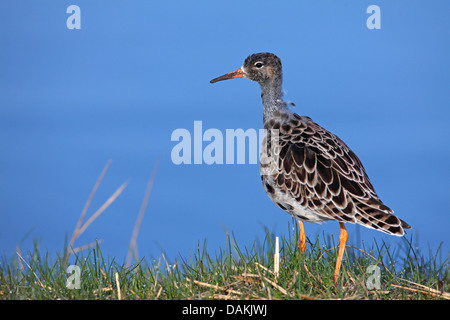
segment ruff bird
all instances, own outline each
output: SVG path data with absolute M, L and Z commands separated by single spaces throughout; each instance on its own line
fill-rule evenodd
M 344 223 L 356 223 L 391 235 L 404 236 L 405 230 L 411 228 L 407 223 L 394 215 L 392 210 L 379 199 L 359 158 L 339 137 L 325 129 L 306 116 L 300 116 L 289 109 L 290 102 L 283 101 L 282 92 L 282 61 L 273 53 L 256 53 L 247 57 L 241 68 L 209 81 L 212 83 L 233 78 L 244 78 L 259 82 L 263 107 L 263 122 L 266 133 L 260 152 L 260 168 L 262 184 L 267 194 L 278 207 L 287 212 L 297 220 L 299 225 L 299 249 L 303 254 L 306 247 L 305 231 L 303 222 L 320 223 L 329 220 L 338 221 L 340 226 L 339 249 L 334 274 L 334 282 L 337 282 L 348 235 Z

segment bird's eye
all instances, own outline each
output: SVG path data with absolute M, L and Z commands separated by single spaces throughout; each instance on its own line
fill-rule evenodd
M 255 65 L 256 68 L 260 68 L 263 67 L 263 63 L 259 62 L 256 62 Z

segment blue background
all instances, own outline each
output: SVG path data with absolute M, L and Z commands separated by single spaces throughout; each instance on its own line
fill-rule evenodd
M 8 257 L 12 257 L 18 244 L 24 252 L 32 248 L 33 240 L 40 239 L 42 248 L 52 253 L 63 250 L 65 236 L 70 237 L 83 207 L 101 171 L 110 158 L 112 163 L 90 207 L 88 217 L 126 180 L 130 183 L 121 196 L 76 240 L 75 247 L 100 239 L 103 254 L 123 261 L 151 171 L 160 156 L 161 160 L 138 241 L 140 257 L 159 257 L 163 250 L 171 258 L 189 255 L 206 239 L 210 250 L 214 251 L 225 245 L 225 230 L 233 232 L 240 246 L 251 246 L 256 239 L 264 239 L 264 226 L 278 235 L 288 235 L 290 217 L 271 202 L 261 186 L 258 165 L 173 165 L 170 156 L 174 143 L 170 138 L 176 128 L 185 128 L 192 132 L 195 119 L 203 121 L 203 129 L 262 129 L 262 108 L 258 84 L 242 79 L 210 84 L 208 80 L 240 67 L 248 54 L 265 51 L 275 52 L 283 61 L 285 98 L 296 103 L 296 112 L 309 117 L 344 140 L 361 159 L 381 199 L 414 228 L 407 233 L 424 254 L 443 243 L 444 257 L 449 251 L 448 240 L 450 196 L 449 180 L 450 94 L 450 1 L 444 1 L 152 1 L 10 1 L 0 1 L 0 251 Z M 403 239 L 349 224 L 350 244 L 371 246 L 376 241 L 399 245 Z M 306 235 L 313 238 L 319 234 L 338 236 L 339 228 L 335 221 L 320 225 L 306 224 Z M 67 8 L 71 3 L 81 7 L 81 31 L 66 28 Z M 381 30 L 368 30 L 366 8 L 373 3 L 381 7 Z

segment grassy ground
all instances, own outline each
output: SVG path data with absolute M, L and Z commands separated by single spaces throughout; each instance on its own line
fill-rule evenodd
M 75 240 L 117 199 L 128 183 L 123 184 L 86 220 L 86 214 L 93 198 L 111 163 L 108 161 L 91 192 L 64 252 L 53 261 L 49 253 L 42 254 L 37 242 L 33 251 L 23 254 L 18 247 L 15 257 L 3 257 L 0 261 L 0 300 L 17 299 L 89 299 L 93 300 L 150 299 L 158 300 L 189 299 L 352 299 L 419 299 L 423 300 L 450 299 L 449 288 L 450 273 L 448 253 L 442 253 L 440 249 L 426 257 L 414 250 L 411 238 L 405 238 L 401 247 L 393 248 L 375 243 L 370 249 L 347 246 L 338 283 L 334 283 L 333 276 L 337 252 L 337 243 L 331 238 L 309 239 L 305 253 L 301 254 L 297 248 L 298 230 L 293 230 L 288 237 L 279 239 L 279 254 L 275 255 L 274 237 L 266 229 L 266 236 L 261 245 L 257 240 L 251 248 L 238 246 L 233 236 L 227 235 L 227 246 L 216 251 L 206 247 L 206 241 L 198 247 L 196 252 L 189 257 L 181 257 L 170 264 L 163 254 L 160 259 L 150 261 L 143 259 L 131 266 L 133 255 L 137 256 L 137 237 L 150 195 L 159 160 L 151 174 L 129 246 L 129 253 L 124 263 L 119 263 L 113 259 L 103 257 L 99 243 L 74 248 Z
M 280 266 L 278 274 L 274 272 L 274 237 L 268 233 L 262 244 L 255 243 L 252 248 L 240 248 L 232 236 L 227 236 L 227 246 L 210 255 L 205 242 L 189 257 L 182 257 L 170 265 L 163 255 L 157 260 L 150 261 L 142 260 L 128 267 L 112 259 L 103 257 L 99 244 L 85 252 L 74 254 L 66 265 L 64 253 L 52 262 L 48 253 L 41 255 L 37 245 L 34 251 L 22 255 L 18 250 L 16 258 L 3 258 L 0 265 L 0 299 L 184 299 L 374 299 L 450 299 L 449 288 L 450 271 L 448 258 L 442 259 L 440 250 L 426 258 L 417 254 L 414 250 L 410 239 L 405 239 L 402 248 L 391 248 L 375 243 L 371 249 L 347 247 L 338 285 L 333 284 L 333 274 L 338 245 L 331 240 L 309 239 L 307 249 L 304 254 L 300 254 L 296 245 L 298 240 L 294 233 L 288 237 L 280 239 Z M 68 281 L 76 277 L 65 270 L 70 263 L 79 267 L 80 275 L 79 289 L 67 288 Z M 78 286 L 73 280 L 68 286 Z

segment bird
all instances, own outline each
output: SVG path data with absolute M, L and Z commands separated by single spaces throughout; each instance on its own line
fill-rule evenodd
M 328 131 L 307 116 L 297 114 L 289 108 L 294 103 L 283 100 L 283 91 L 282 87 L 283 75 L 281 59 L 273 53 L 263 52 L 249 55 L 240 68 L 211 80 L 210 83 L 237 78 L 248 79 L 259 83 L 263 107 L 263 123 L 265 134 L 260 151 L 260 168 L 261 180 L 266 193 L 275 204 L 298 221 L 299 229 L 299 239 L 298 248 L 303 254 L 306 247 L 306 240 L 304 222 L 320 223 L 331 220 L 337 221 L 340 227 L 339 246 L 333 277 L 334 283 L 337 283 L 348 236 L 345 223 L 357 224 L 383 232 L 390 235 L 403 236 L 410 225 L 393 214 L 393 211 L 380 200 L 359 158 L 338 136 Z

